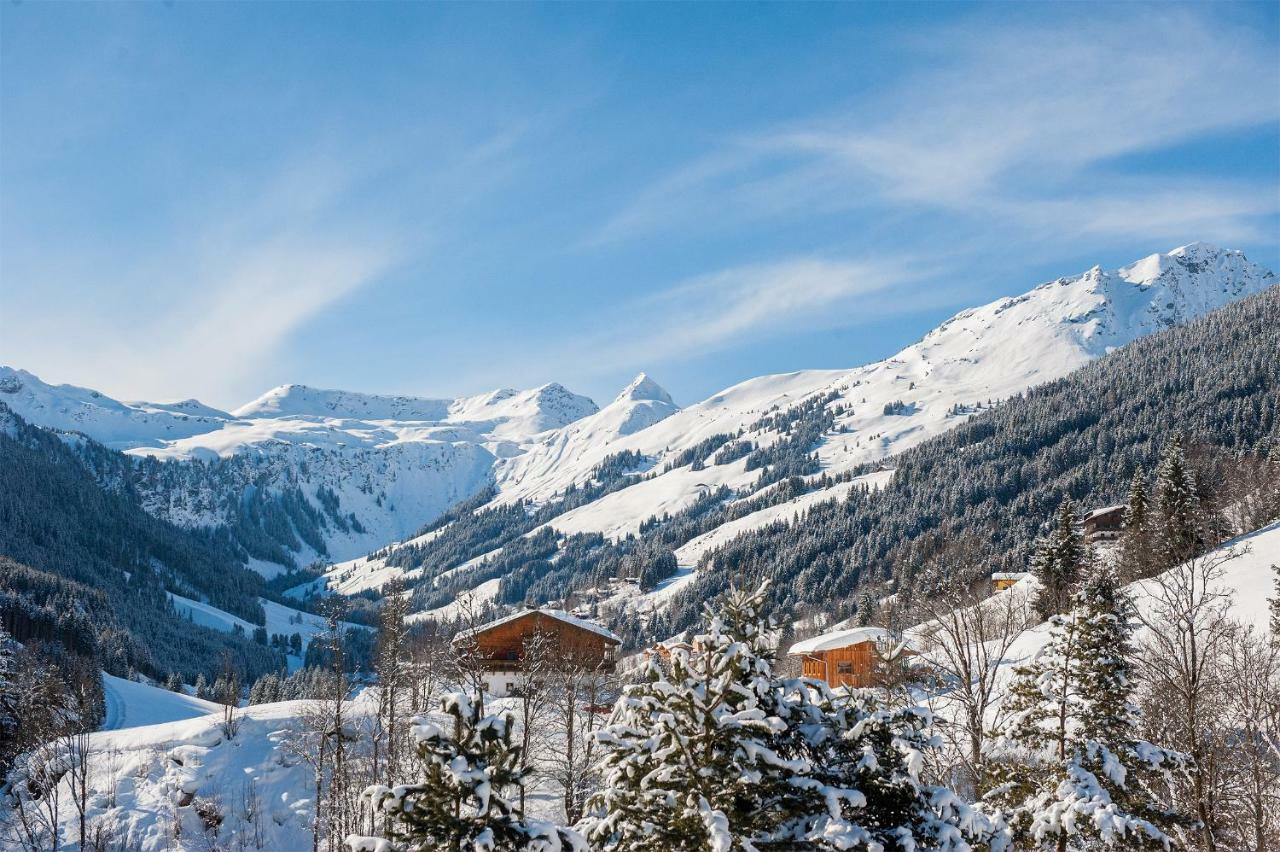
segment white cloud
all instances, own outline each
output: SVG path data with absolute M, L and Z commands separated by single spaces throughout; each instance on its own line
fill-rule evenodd
M 930 210 L 999 221 L 1029 229 L 1052 228 L 1057 235 L 1092 234 L 1126 207 L 1141 217 L 1123 222 L 1124 237 L 1165 238 L 1171 225 L 1194 231 L 1202 225 L 1221 239 L 1246 238 L 1257 233 L 1257 217 L 1277 211 L 1275 196 L 1238 183 L 1200 181 L 1180 199 L 1181 183 L 1162 176 L 1119 178 L 1109 165 L 1113 159 L 1280 120 L 1280 68 L 1268 46 L 1255 34 L 1186 12 L 1143 9 L 1139 14 L 1091 15 L 1087 21 L 1054 26 L 1004 26 L 989 20 L 978 26 L 938 29 L 919 36 L 910 65 L 928 68 L 840 111 L 725 141 L 720 148 L 660 179 L 603 225 L 594 240 L 605 243 L 664 226 L 782 216 L 799 210 L 824 211 L 868 207 L 895 211 Z
M 113 245 L 80 246 L 56 268 L 49 253 L 37 250 L 22 271 L 11 274 L 4 300 L 3 360 L 36 371 L 43 379 L 91 386 L 118 398 L 168 400 L 197 393 L 212 404 L 230 406 L 262 382 L 255 376 L 305 322 L 376 280 L 403 256 L 398 238 L 386 228 L 367 230 L 340 213 L 348 192 L 361 178 L 357 165 L 312 159 L 292 165 L 261 185 L 249 200 L 194 198 L 175 212 L 174 232 L 140 250 L 124 251 Z M 13 290 L 13 280 L 34 282 Z

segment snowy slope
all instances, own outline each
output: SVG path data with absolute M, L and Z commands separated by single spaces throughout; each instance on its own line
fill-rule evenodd
M 102 824 L 114 847 L 144 852 L 205 852 L 212 849 L 271 850 L 275 852 L 309 852 L 312 848 L 311 824 L 314 817 L 314 780 L 310 765 L 297 754 L 311 701 L 289 701 L 244 707 L 236 711 L 239 726 L 232 739 L 223 734 L 221 712 L 125 729 L 101 731 L 90 735 L 87 824 Z M 375 690 L 368 688 L 346 704 L 348 750 L 367 749 L 367 732 L 377 707 Z M 549 786 L 533 784 L 526 811 L 534 818 L 557 819 L 562 805 Z M 63 849 L 74 846 L 79 820 L 66 785 L 58 818 Z M 213 806 L 223 818 L 214 830 L 207 830 L 197 810 Z M 488 712 L 515 711 L 515 699 L 491 699 L 485 703 Z M 138 689 L 137 696 L 150 696 L 153 688 L 122 682 Z M 69 775 L 60 783 L 70 785 Z
M 104 673 L 103 677 L 106 712 L 102 728 L 109 731 L 146 726 L 201 717 L 222 711 L 221 705 L 195 697 L 109 675 Z
M 1214 551 L 1219 554 L 1231 552 L 1237 555 L 1221 564 L 1222 572 L 1212 589 L 1230 594 L 1228 612 L 1233 620 L 1253 627 L 1256 631 L 1265 634 L 1270 632 L 1269 600 L 1275 593 L 1273 565 L 1280 564 L 1280 520 L 1267 526 L 1224 543 Z M 997 677 L 999 695 L 1011 681 L 1015 667 L 1031 660 L 1048 643 L 1049 625 L 1041 624 L 1028 630 L 1015 640 L 1002 660 Z M 1153 593 L 1158 581 L 1151 578 L 1125 587 L 1138 611 L 1148 613 L 1154 608 Z M 1036 588 L 1034 578 L 1028 577 L 998 595 L 1019 595 L 1030 599 Z M 926 624 L 908 631 L 908 636 L 927 652 L 928 645 L 923 638 L 928 632 Z M 1144 628 L 1139 626 L 1134 635 L 1134 643 L 1142 643 Z M 938 699 L 936 708 L 944 713 L 948 712 L 946 699 Z
M 287 636 L 297 633 L 301 636 L 303 654 L 314 637 L 327 629 L 325 617 L 293 609 L 265 599 L 259 599 L 266 616 L 265 625 L 268 635 L 281 634 Z M 199 625 L 230 634 L 238 629 L 248 636 L 252 636 L 257 626 L 230 613 L 206 603 L 194 600 L 171 593 L 167 593 L 179 615 Z M 302 657 L 289 655 L 288 660 L 290 671 L 296 670 L 302 663 Z M 367 626 L 343 622 L 345 627 L 361 630 L 370 630 Z
M 233 416 L 193 400 L 175 403 L 120 402 L 93 390 L 69 385 L 49 385 L 27 371 L 0 365 L 0 396 L 12 410 L 33 424 L 58 429 L 84 432 L 107 446 L 120 449 L 151 445 L 220 429 Z

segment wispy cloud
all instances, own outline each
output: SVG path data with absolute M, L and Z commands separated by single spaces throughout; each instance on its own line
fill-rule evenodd
M 20 288 L 7 299 L 4 357 L 21 366 L 35 366 L 50 379 L 88 385 L 125 398 L 171 399 L 194 390 L 215 403 L 229 404 L 262 380 L 254 376 L 308 320 L 375 281 L 404 256 L 402 242 L 392 231 L 363 229 L 338 212 L 359 178 L 337 164 L 312 162 L 282 171 L 262 186 L 252 202 L 178 212 L 192 226 L 177 239 L 138 257 L 104 248 L 86 250 L 51 279 L 45 265 L 38 286 Z M 49 297 L 58 291 L 68 295 L 63 300 Z
M 873 320 L 907 310 L 917 310 L 953 299 L 955 295 L 933 287 L 924 290 L 921 283 L 937 271 L 899 258 L 868 261 L 800 255 L 777 262 L 729 268 L 687 280 L 647 297 L 630 301 L 591 320 L 592 332 L 569 340 L 547 341 L 532 352 L 500 359 L 499 372 L 473 371 L 466 380 L 477 385 L 511 380 L 514 370 L 530 377 L 555 376 L 597 377 L 623 370 L 650 369 L 747 343 L 780 337 L 802 329 L 809 333 Z
M 661 178 L 617 212 L 592 237 L 601 244 L 693 220 L 726 222 L 863 206 L 899 210 L 931 210 L 1004 222 L 1026 229 L 1052 228 L 1057 235 L 1093 233 L 1120 223 L 1123 237 L 1164 237 L 1172 227 L 1210 230 L 1220 238 L 1248 238 L 1257 234 L 1257 216 L 1276 212 L 1275 194 L 1235 182 L 1174 180 L 1166 176 L 1117 179 L 1106 167 L 1117 157 L 1161 149 L 1208 135 L 1280 121 L 1280 71 L 1267 45 L 1255 34 L 1215 22 L 1212 26 L 1192 12 L 1144 9 L 1138 14 L 1105 15 L 1062 27 L 986 24 L 933 30 L 907 46 L 926 69 L 836 112 L 726 140 L 719 148 Z

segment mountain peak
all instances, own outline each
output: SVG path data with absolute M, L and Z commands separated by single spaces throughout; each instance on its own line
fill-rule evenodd
M 1118 270 L 1119 277 L 1132 284 L 1149 285 L 1171 272 L 1189 279 L 1196 278 L 1195 283 L 1201 286 L 1218 284 L 1223 279 L 1256 279 L 1267 274 L 1265 270 L 1249 261 L 1240 250 L 1224 249 L 1206 242 L 1199 241 L 1184 245 L 1163 253 L 1155 253 L 1134 262 Z
M 664 389 L 645 373 L 641 371 L 632 381 L 616 398 L 614 402 L 637 401 L 643 400 L 660 402 L 670 405 L 674 405 L 672 398 Z

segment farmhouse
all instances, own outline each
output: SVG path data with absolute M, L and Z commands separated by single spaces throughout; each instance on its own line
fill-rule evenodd
M 788 653 L 802 658 L 803 676 L 824 680 L 832 687 L 845 686 L 860 688 L 877 686 L 882 683 L 886 663 L 907 652 L 902 643 L 888 630 L 876 627 L 859 627 L 820 635 L 794 644 Z
M 1118 538 L 1122 530 L 1124 516 L 1126 507 L 1122 505 L 1117 505 L 1096 509 L 1090 512 L 1082 519 L 1083 536 L 1086 542 L 1091 544 L 1101 541 L 1110 541 Z
M 558 609 L 523 610 L 481 626 L 458 633 L 453 640 L 454 646 L 474 656 L 484 673 L 487 692 L 497 697 L 503 697 L 519 690 L 524 678 L 526 654 L 532 640 L 545 641 L 545 657 L 551 665 L 565 669 L 576 668 L 612 672 L 616 663 L 614 651 L 622 641 L 605 627 Z

